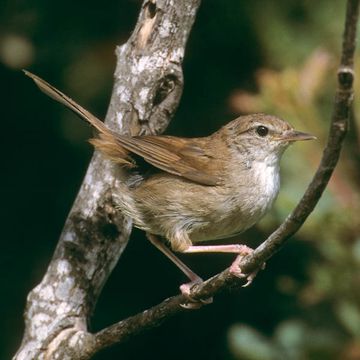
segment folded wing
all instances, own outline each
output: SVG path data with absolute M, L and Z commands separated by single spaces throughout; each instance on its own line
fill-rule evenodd
M 216 161 L 209 150 L 209 138 L 202 138 L 192 139 L 167 136 L 138 136 L 132 137 L 117 134 L 106 127 L 106 125 L 96 117 L 60 91 L 39 77 L 27 71 L 24 71 L 26 75 L 30 77 L 43 92 L 55 100 L 63 104 L 93 126 L 99 133 L 99 137 L 89 140 L 93 145 L 113 161 L 123 166 L 131 167 L 136 166 L 129 155 L 129 152 L 142 157 L 145 161 L 158 168 L 171 174 L 180 176 L 200 184 L 212 186 L 217 185 L 221 182 L 221 176 L 213 173 L 215 168 L 221 171 L 221 167 Z
M 145 161 L 158 168 L 169 173 L 180 176 L 201 184 L 211 186 L 220 184 L 222 178 L 218 175 L 213 175 L 211 169 L 216 161 L 208 150 L 206 152 L 206 140 L 202 138 L 192 139 L 167 136 L 144 136 L 130 137 L 118 135 L 118 140 L 124 148 L 133 153 L 142 157 Z M 201 146 L 203 142 L 205 146 Z

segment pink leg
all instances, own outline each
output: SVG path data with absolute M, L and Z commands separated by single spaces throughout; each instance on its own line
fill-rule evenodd
M 196 300 L 192 299 L 190 294 L 192 286 L 203 282 L 202 278 L 201 278 L 195 273 L 174 254 L 165 244 L 154 235 L 146 232 L 147 237 L 152 244 L 157 248 L 175 264 L 190 280 L 190 282 L 180 286 L 180 290 L 183 295 L 188 298 L 189 302 L 180 306 L 189 309 L 196 309 L 200 308 L 204 304 L 208 304 L 212 303 L 212 298 L 207 299 L 203 300 Z
M 190 280 L 191 282 L 198 283 L 204 281 L 185 264 L 160 240 L 155 235 L 148 233 L 146 233 L 147 237 L 152 244 L 158 249 L 174 263 Z
M 250 285 L 260 269 L 256 270 L 250 274 L 243 274 L 239 265 L 243 257 L 252 253 L 253 249 L 245 245 L 237 244 L 231 244 L 229 245 L 213 245 L 195 246 L 191 246 L 184 251 L 184 253 L 234 253 L 238 254 L 238 255 L 230 267 L 230 272 L 234 275 L 241 278 L 246 278 L 247 282 L 242 286 L 246 287 Z M 261 267 L 263 268 L 265 264 Z
M 237 244 L 231 244 L 229 245 L 211 245 L 191 246 L 187 248 L 187 249 L 182 252 L 186 253 L 235 253 L 243 256 L 251 254 L 254 250 L 245 245 Z

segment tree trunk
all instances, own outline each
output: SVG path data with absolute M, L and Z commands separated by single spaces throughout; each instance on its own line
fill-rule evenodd
M 35 287 L 28 296 L 25 315 L 25 331 L 21 345 L 14 359 L 88 359 L 100 349 L 93 335 L 87 331 L 87 325 L 101 291 L 108 277 L 116 264 L 126 245 L 131 231 L 131 220 L 120 216 L 114 206 L 113 195 L 118 191 L 120 182 L 124 176 L 119 169 L 96 152 L 92 159 L 79 192 L 65 224 L 56 249 L 47 271 L 40 284 Z M 145 0 L 133 33 L 127 43 L 116 49 L 117 61 L 115 80 L 111 100 L 105 122 L 108 126 L 119 133 L 133 135 L 153 133 L 158 134 L 165 130 L 179 102 L 183 85 L 183 79 L 181 66 L 186 42 L 201 0 L 174 1 L 170 0 Z

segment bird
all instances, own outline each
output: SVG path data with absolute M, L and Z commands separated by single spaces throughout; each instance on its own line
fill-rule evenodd
M 125 215 L 131 218 L 135 227 L 145 231 L 149 240 L 184 272 L 191 281 L 179 287 L 183 294 L 189 297 L 191 286 L 203 280 L 177 257 L 173 252 L 190 253 L 236 253 L 238 257 L 230 268 L 236 276 L 244 276 L 238 266 L 238 259 L 251 253 L 252 249 L 243 244 L 211 245 L 203 245 L 202 242 L 229 238 L 241 233 L 256 224 L 271 208 L 280 190 L 280 159 L 289 145 L 297 141 L 317 139 L 313 135 L 295 130 L 288 122 L 273 115 L 258 113 L 241 116 L 226 124 L 217 131 L 207 137 L 188 138 L 165 135 L 151 135 L 135 136 L 121 135 L 108 128 L 103 122 L 60 91 L 36 75 L 25 70 L 26 75 L 30 77 L 44 93 L 67 107 L 96 129 L 98 135 L 89 141 L 95 148 L 116 165 L 127 169 L 134 176 L 129 176 L 128 181 L 124 181 L 119 192 L 115 194 L 116 208 Z M 150 170 L 142 171 L 142 162 L 149 164 Z M 248 275 L 248 283 L 252 281 L 253 275 Z

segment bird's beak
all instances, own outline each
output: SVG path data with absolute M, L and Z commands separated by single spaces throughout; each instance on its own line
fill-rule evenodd
M 313 140 L 317 139 L 316 137 L 312 135 L 307 133 L 294 130 L 290 130 L 285 132 L 279 137 L 279 140 L 286 141 L 291 141 L 289 142 L 298 141 L 309 140 Z

